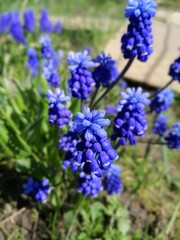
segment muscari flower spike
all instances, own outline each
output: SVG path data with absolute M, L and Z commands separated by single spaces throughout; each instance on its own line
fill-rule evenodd
M 180 149 L 180 122 L 177 123 L 172 126 L 172 130 L 170 130 L 165 138 L 165 140 L 167 144 L 167 146 L 171 149 Z
M 44 59 L 49 59 L 54 57 L 54 53 L 55 54 L 51 44 L 51 38 L 49 36 L 45 35 L 46 36 L 42 36 L 39 41 L 41 45 L 41 57 Z
M 59 65 L 55 66 L 56 63 L 57 65 L 57 63 L 52 60 L 56 60 L 54 59 L 45 59 L 44 61 L 44 65 L 42 69 L 42 74 L 46 79 L 50 87 L 54 87 L 55 88 L 59 87 L 60 81 L 60 77 L 57 71 L 56 67 L 59 67 L 57 66 Z
M 78 186 L 78 191 L 84 195 L 85 197 L 89 195 L 93 196 L 91 197 L 96 197 L 98 194 L 102 189 L 102 183 L 101 179 L 94 175 L 88 175 L 83 172 L 82 171 L 79 175 Z
M 51 33 L 53 30 L 53 25 L 48 16 L 48 14 L 46 10 L 47 9 L 43 9 L 41 10 L 40 25 L 40 32 L 42 32 Z
M 30 48 L 27 50 L 28 60 L 26 64 L 26 68 L 27 66 L 30 70 L 32 77 L 34 77 L 38 74 L 37 73 L 39 66 L 39 62 L 36 51 L 34 48 Z
M 124 92 L 120 93 L 122 100 L 119 101 L 118 109 L 118 113 L 115 119 L 114 120 L 114 134 L 112 135 L 112 139 L 115 140 L 120 137 L 120 141 L 119 141 L 121 145 L 125 145 L 128 139 L 131 145 L 136 145 L 136 136 L 140 136 L 140 137 L 144 136 L 146 128 L 147 128 L 147 121 L 145 118 L 145 109 L 144 111 L 145 106 L 149 104 L 150 101 L 148 99 L 149 94 L 147 93 L 142 93 L 142 88 L 140 87 L 136 89 L 134 88 L 127 88 L 126 93 Z
M 100 111 L 94 110 L 91 112 L 89 107 L 85 107 L 84 109 L 84 113 L 78 112 L 77 115 L 73 117 L 73 121 L 74 123 L 73 127 L 73 131 L 77 133 L 79 136 L 83 136 L 86 140 L 90 141 L 92 140 L 94 135 L 95 135 L 101 138 L 106 138 L 107 136 L 107 134 L 105 130 L 104 131 L 104 127 L 109 125 L 110 124 L 110 120 L 108 119 L 103 119 L 104 115 L 105 117 L 105 112 L 104 110 Z
M 24 32 L 20 21 L 20 17 L 18 12 L 13 12 L 11 15 L 11 21 L 9 31 L 10 34 L 15 41 L 19 43 L 27 44 L 27 43 L 24 36 Z
M 24 25 L 25 29 L 29 32 L 33 32 L 35 30 L 36 22 L 34 12 L 32 9 L 29 9 L 25 11 L 24 14 Z
M 154 126 L 152 128 L 152 132 L 159 135 L 160 137 L 164 136 L 168 129 L 167 123 L 168 117 L 164 115 L 161 115 L 157 116 Z
M 128 1 L 129 5 L 125 8 L 125 16 L 129 19 L 130 23 L 127 29 L 127 33 L 123 35 L 121 40 L 122 44 L 121 49 L 124 56 L 124 58 L 134 58 L 137 56 L 138 60 L 144 62 L 148 60 L 149 56 L 153 51 L 153 40 L 152 29 L 151 24 L 152 26 L 151 18 L 155 16 L 156 10 L 156 3 L 152 0 L 130 0 Z
M 47 91 L 46 96 L 46 97 L 49 101 L 49 123 L 51 124 L 55 124 L 60 128 L 61 128 L 65 125 L 69 125 L 70 120 L 69 119 L 72 114 L 71 111 L 66 108 L 65 102 L 70 101 L 70 97 L 69 96 L 65 96 L 64 91 L 59 88 L 56 88 L 54 93 L 50 90 Z
M 73 119 L 74 125 L 73 123 L 72 131 L 80 137 L 81 141 L 78 142 L 76 146 L 78 153 L 73 160 L 75 164 L 79 167 L 81 167 L 86 174 L 94 174 L 100 178 L 104 173 L 104 172 L 110 168 L 111 164 L 118 156 L 116 150 L 113 149 L 105 131 L 103 127 L 109 125 L 110 121 L 107 119 L 101 119 L 105 116 L 105 111 L 99 111 L 95 110 L 91 112 L 89 108 L 85 106 L 84 110 L 84 114 L 79 112 Z
M 109 55 L 105 55 L 105 53 L 103 50 L 102 53 L 96 57 L 93 61 L 95 61 L 93 62 L 99 65 L 94 69 L 92 75 L 96 83 L 96 87 L 100 87 L 101 83 L 104 88 L 109 87 L 110 84 L 116 79 L 119 74 L 117 67 L 117 61 L 113 60 L 110 54 Z
M 180 82 L 180 57 L 179 57 L 176 59 L 175 60 L 170 66 L 169 70 L 169 74 L 172 78 L 172 79 Z
M 57 33 L 61 33 L 62 31 L 62 26 L 60 21 L 57 21 L 57 22 L 53 28 L 53 32 Z
M 0 15 L 0 33 L 7 33 L 9 26 L 10 23 L 9 14 L 3 13 L 1 14 Z
M 118 194 L 123 191 L 123 186 L 120 176 L 121 172 L 121 168 L 118 165 L 112 164 L 109 170 L 106 172 L 105 177 L 103 183 L 103 187 L 106 192 L 111 195 L 114 194 Z
M 32 195 L 35 199 L 36 200 L 42 203 L 45 203 L 47 200 L 47 196 L 50 192 L 52 188 L 49 187 L 49 180 L 47 179 L 43 179 L 40 183 L 39 181 L 35 181 L 32 177 L 29 177 L 27 183 L 26 183 L 22 185 L 23 189 L 23 193 L 27 195 Z
M 157 94 L 152 100 L 150 104 L 150 109 L 152 113 L 154 111 L 159 114 L 160 113 L 163 111 L 167 111 L 170 107 L 174 99 L 174 94 L 172 90 L 167 88 L 162 91 L 158 93 Z
M 77 156 L 78 152 L 76 147 L 79 140 L 78 136 L 74 132 L 70 131 L 69 132 L 61 137 L 59 141 L 58 148 L 63 150 L 66 151 L 65 157 L 62 165 L 64 168 L 68 168 L 70 165 L 73 172 L 74 172 L 78 170 L 78 167 L 76 163 L 75 165 L 75 157 Z
M 68 79 L 69 88 L 71 89 L 72 95 L 74 97 L 86 100 L 88 98 L 89 94 L 91 94 L 93 90 L 93 88 L 92 88 L 95 84 L 93 77 L 91 72 L 86 69 L 94 67 L 94 64 L 91 58 L 88 54 L 88 51 L 84 50 L 83 52 L 78 52 L 76 53 L 70 52 L 67 58 L 67 62 L 70 64 L 68 68 L 70 70 L 71 74 L 71 78 Z

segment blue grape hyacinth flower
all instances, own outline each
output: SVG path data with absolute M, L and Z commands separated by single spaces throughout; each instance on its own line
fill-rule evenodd
M 58 148 L 63 150 L 66 151 L 65 158 L 64 158 L 62 166 L 65 168 L 68 168 L 70 165 L 73 172 L 74 172 L 78 170 L 78 167 L 76 163 L 75 165 L 75 157 L 77 156 L 78 152 L 76 147 L 78 142 L 79 142 L 79 139 L 76 134 L 71 131 L 69 131 L 69 132 L 61 137 L 59 141 Z
M 0 15 L 0 33 L 3 33 L 4 34 L 8 32 L 8 30 L 10 22 L 9 19 L 10 21 L 9 17 L 9 14 L 3 13 L 1 14 Z
M 107 136 L 107 134 L 105 130 L 104 131 L 104 127 L 109 125 L 110 124 L 110 120 L 108 119 L 103 119 L 103 118 L 105 115 L 105 111 L 100 111 L 94 110 L 91 112 L 89 107 L 85 107 L 84 109 L 84 113 L 78 112 L 76 116 L 73 117 L 73 123 L 74 121 L 73 127 L 73 131 L 77 133 L 79 136 L 83 136 L 85 139 L 89 141 L 92 140 L 94 135 L 95 135 L 101 138 L 106 138 Z
M 164 136 L 168 129 L 167 123 L 168 117 L 164 115 L 161 115 L 157 116 L 154 126 L 152 128 L 152 132 L 159 135 L 160 137 Z
M 167 111 L 170 107 L 174 99 L 174 94 L 172 90 L 167 88 L 157 94 L 152 100 L 150 104 L 150 109 L 152 113 L 154 111 L 159 114 L 160 113 L 163 111 Z
M 35 30 L 36 22 L 34 12 L 32 9 L 27 9 L 24 13 L 24 25 L 25 29 L 29 32 L 33 32 Z
M 29 177 L 27 183 L 25 183 L 22 185 L 23 191 L 24 194 L 28 195 L 32 195 L 35 199 L 36 200 L 41 202 L 44 203 L 47 201 L 47 196 L 50 192 L 52 188 L 49 187 L 49 180 L 47 179 L 43 179 L 40 183 L 39 181 L 35 181 L 32 177 Z
M 46 10 L 46 9 L 43 8 L 41 11 L 40 24 L 40 32 L 42 32 L 51 33 L 53 30 L 53 25 L 49 18 L 48 13 Z
M 55 53 L 54 52 L 54 51 L 51 44 L 51 38 L 49 36 L 45 35 L 46 36 L 42 36 L 39 41 L 41 45 L 41 56 L 44 60 L 45 59 L 53 58 Z
M 172 130 L 170 130 L 165 138 L 165 140 L 167 144 L 167 146 L 171 149 L 180 149 L 180 122 L 177 123 L 172 126 Z
M 68 101 L 70 101 L 70 97 L 69 96 L 65 96 L 64 91 L 59 88 L 56 88 L 54 93 L 50 90 L 47 91 L 46 96 L 46 97 L 49 101 L 49 123 L 51 124 L 55 124 L 60 128 L 61 128 L 65 125 L 69 125 L 70 121 L 69 118 L 70 118 L 72 114 L 70 110 L 67 109 L 65 103 Z
M 20 21 L 20 17 L 18 12 L 15 12 L 11 13 L 11 21 L 9 31 L 10 34 L 15 41 L 19 43 L 27 44 L 27 43 L 25 39 L 24 32 Z
M 57 33 L 61 33 L 62 31 L 62 26 L 60 21 L 57 21 L 57 22 L 53 28 L 53 32 Z
M 96 197 L 101 190 L 103 189 L 102 187 L 102 183 L 101 179 L 97 177 L 94 175 L 88 175 L 83 172 L 82 171 L 79 175 L 78 186 L 78 191 L 84 195 L 85 197 L 89 195 L 93 196 L 91 197 Z
M 179 57 L 170 65 L 169 74 L 172 78 L 172 79 L 180 82 L 180 57 Z
M 70 52 L 67 57 L 67 61 L 69 64 L 68 69 L 71 71 L 73 71 L 79 68 L 83 69 L 84 68 L 92 68 L 94 67 L 94 63 L 91 59 L 87 50 L 82 51 L 84 52 L 79 52 L 73 53 L 75 52 Z
M 100 87 L 101 83 L 103 87 L 109 87 L 112 83 L 117 77 L 119 74 L 117 67 L 117 61 L 113 60 L 110 54 L 109 55 L 105 55 L 105 53 L 103 50 L 102 53 L 96 57 L 93 61 L 95 61 L 93 62 L 99 65 L 94 69 L 92 75 L 96 83 L 96 87 Z
M 76 53 L 70 52 L 67 58 L 67 62 L 69 63 L 69 67 L 67 68 L 71 71 L 71 76 L 68 80 L 69 87 L 72 93 L 72 96 L 78 98 L 86 100 L 93 90 L 93 86 L 95 85 L 95 82 L 90 71 L 87 70 L 87 68 L 91 68 L 94 67 L 94 63 L 89 55 L 87 50 L 82 51 L 84 52 L 78 52 Z
M 54 60 L 56 59 L 45 59 L 43 68 L 42 69 L 42 74 L 46 79 L 50 87 L 54 87 L 55 88 L 59 87 L 60 81 L 60 77 L 57 71 L 56 67 L 58 67 L 58 65 L 56 66 L 55 67 L 56 63 Z
M 143 62 L 147 61 L 150 55 L 153 51 L 153 40 L 152 29 L 151 24 L 152 26 L 151 18 L 155 16 L 156 10 L 156 3 L 152 0 L 129 0 L 129 4 L 125 9 L 125 16 L 129 19 L 130 23 L 127 29 L 127 33 L 122 36 L 121 42 L 122 44 L 121 49 L 124 56 L 124 58 L 128 58 L 128 59 L 137 57 L 138 59 L 139 60 Z
M 39 61 L 38 59 L 36 50 L 33 48 L 28 48 L 27 50 L 28 60 L 26 64 L 26 68 L 27 66 L 30 70 L 32 77 L 35 77 L 37 74 L 39 66 Z
M 112 164 L 109 170 L 106 172 L 105 177 L 103 183 L 103 187 L 106 192 L 111 195 L 114 194 L 118 194 L 123 191 L 123 186 L 120 176 L 121 172 L 121 168 L 118 165 Z
M 126 92 L 123 92 L 119 95 L 121 95 L 122 100 L 119 101 L 118 109 L 118 113 L 115 119 L 114 120 L 114 134 L 112 135 L 112 139 L 115 140 L 118 138 L 120 139 L 120 143 L 121 145 L 125 145 L 128 139 L 131 145 L 136 145 L 136 136 L 140 136 L 140 137 L 144 136 L 146 128 L 147 128 L 147 121 L 145 118 L 145 109 L 144 111 L 145 106 L 149 104 L 150 102 L 148 99 L 149 94 L 147 93 L 142 93 L 142 88 L 138 87 L 137 90 L 134 88 L 127 88 Z

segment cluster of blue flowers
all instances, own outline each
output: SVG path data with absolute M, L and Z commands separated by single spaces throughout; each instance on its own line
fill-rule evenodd
M 169 109 L 174 99 L 174 94 L 172 90 L 167 88 L 162 91 L 158 93 L 157 91 L 157 93 L 153 99 L 152 100 L 150 104 L 150 109 L 152 113 L 154 111 L 158 114 Z
M 169 70 L 169 74 L 172 78 L 172 79 L 180 82 L 180 57 L 179 57 L 176 59 L 175 60 L 170 66 Z
M 28 60 L 26 64 L 26 67 L 30 69 L 31 76 L 34 77 L 36 76 L 38 71 L 39 65 L 39 61 L 38 59 L 36 50 L 34 48 L 30 48 L 28 49 L 27 50 Z
M 55 87 L 55 88 L 59 87 L 60 81 L 60 77 L 57 70 L 59 66 L 59 62 L 60 58 L 57 53 L 56 53 L 52 47 L 51 42 L 51 38 L 48 36 L 44 36 L 40 38 L 41 48 L 41 56 L 44 61 L 44 64 L 42 69 L 42 73 L 43 75 L 46 79 L 50 87 Z
M 89 195 L 96 197 L 101 190 L 103 189 L 102 184 L 102 182 L 100 178 L 99 178 L 95 175 L 88 175 L 83 172 L 82 171 L 79 175 L 78 186 L 78 191 L 84 195 L 85 197 Z
M 70 121 L 69 119 L 72 114 L 71 111 L 67 109 L 65 103 L 68 101 L 70 101 L 70 97 L 66 96 L 65 97 L 64 91 L 58 88 L 56 88 L 54 93 L 50 90 L 47 91 L 46 96 L 49 101 L 49 123 L 51 124 L 55 124 L 60 128 L 61 128 L 65 125 L 69 125 Z
M 10 34 L 15 41 L 19 43 L 27 44 L 24 34 L 24 30 L 25 30 L 31 33 L 35 31 L 36 27 L 36 20 L 33 9 L 27 9 L 24 13 L 24 23 L 21 23 L 20 14 L 21 13 L 17 12 L 10 11 L 7 13 L 1 13 L 0 16 L 0 33 L 3 34 L 10 33 Z M 58 21 L 54 26 L 53 24 L 49 18 L 48 15 L 47 11 L 43 8 L 41 11 L 40 23 L 39 24 L 40 32 L 50 33 L 54 32 L 59 33 L 62 31 L 62 27 L 60 21 Z
M 158 115 L 155 122 L 154 126 L 152 128 L 152 132 L 160 136 L 160 137 L 164 136 L 165 132 L 166 133 L 168 129 L 167 123 L 168 117 L 164 115 Z
M 124 58 L 134 58 L 137 56 L 138 60 L 143 61 L 143 62 L 147 61 L 149 56 L 153 51 L 153 40 L 152 29 L 151 24 L 152 26 L 151 18 L 155 16 L 156 10 L 156 3 L 152 0 L 129 0 L 129 4 L 125 9 L 125 16 L 129 19 L 130 23 L 128 26 L 126 35 L 125 33 L 121 40 L 122 44 L 121 49 L 124 56 Z
M 35 181 L 32 177 L 29 177 L 27 183 L 25 183 L 22 185 L 23 189 L 23 193 L 27 195 L 32 195 L 35 199 L 36 200 L 41 202 L 44 203 L 47 201 L 47 196 L 50 192 L 51 191 L 51 187 L 49 187 L 49 180 L 47 179 L 43 179 L 40 183 L 39 181 Z
M 106 56 L 103 50 L 100 56 L 99 54 L 94 60 L 93 60 L 95 64 L 99 64 L 98 65 L 94 70 L 92 74 L 93 78 L 94 79 L 96 83 L 96 87 L 99 88 L 102 83 L 102 86 L 106 88 L 116 79 L 119 74 L 117 67 L 117 62 L 114 60 L 112 58 L 110 54 Z
M 68 81 L 69 87 L 71 91 L 72 96 L 78 98 L 85 100 L 89 97 L 89 94 L 91 94 L 93 90 L 93 86 L 95 85 L 95 82 L 92 76 L 92 73 L 86 68 L 90 68 L 94 67 L 94 63 L 89 55 L 87 50 L 84 50 L 81 54 L 81 52 L 74 53 L 72 52 L 68 54 L 67 60 L 70 65 L 68 68 L 69 69 L 71 73 L 71 77 Z
M 180 149 L 180 122 L 176 123 L 176 124 L 172 126 L 172 130 L 170 130 L 165 138 L 165 140 L 167 144 L 167 146 L 171 149 Z
M 105 111 L 99 111 L 95 110 L 91 112 L 89 108 L 85 106 L 84 110 L 84 114 L 79 112 L 73 118 L 73 131 L 80 137 L 81 141 L 76 145 L 78 153 L 74 160 L 76 165 L 82 168 L 85 173 L 90 174 L 94 174 L 99 177 L 102 177 L 104 172 L 110 168 L 112 161 L 118 157 L 117 152 L 113 149 L 109 140 L 107 137 L 107 133 L 104 129 L 105 126 L 109 125 L 110 121 L 107 119 L 103 119 L 104 115 L 105 115 Z
M 137 90 L 134 88 L 127 88 L 127 89 L 126 93 L 122 91 L 121 96 L 122 100 L 119 101 L 117 117 L 114 120 L 114 134 L 112 135 L 112 139 L 115 140 L 118 138 L 120 138 L 119 144 L 124 145 L 125 145 L 127 141 L 128 139 L 131 145 L 137 144 L 136 143 L 136 136 L 140 136 L 140 137 L 144 136 L 146 128 L 147 128 L 147 121 L 145 118 L 145 109 L 144 111 L 145 106 L 149 104 L 149 102 L 148 98 L 149 94 L 147 93 L 142 93 L 142 88 L 139 87 Z
M 110 168 L 107 172 L 105 176 L 105 178 L 103 182 L 103 187 L 106 192 L 107 190 L 107 193 L 111 195 L 114 194 L 119 194 L 123 189 L 122 181 L 121 180 L 120 176 L 121 172 L 121 168 L 118 165 L 112 164 Z

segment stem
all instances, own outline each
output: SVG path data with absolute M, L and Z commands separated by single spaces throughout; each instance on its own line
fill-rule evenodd
M 90 107 L 90 109 L 93 104 L 98 92 L 99 88 L 100 87 L 96 88 L 96 89 L 93 95 L 92 94 L 92 98 L 89 106 Z
M 171 79 L 164 87 L 160 89 L 156 92 L 152 94 L 149 98 L 152 99 L 153 98 L 161 92 L 170 85 L 171 85 L 171 83 L 175 80 Z
M 130 58 L 123 70 L 112 84 L 103 92 L 92 106 L 91 109 L 92 107 L 92 109 L 96 107 L 96 106 L 100 101 L 103 97 L 105 97 L 110 90 L 118 83 L 121 78 L 123 78 L 123 77 L 131 65 L 134 59 L 135 58 Z
M 83 110 L 84 102 L 82 98 L 81 100 L 81 104 L 80 109 L 82 113 Z
M 168 236 L 171 231 L 173 227 L 173 225 L 179 213 L 180 207 L 180 201 L 176 206 L 176 207 L 173 214 L 168 226 L 165 232 L 166 236 L 167 234 Z

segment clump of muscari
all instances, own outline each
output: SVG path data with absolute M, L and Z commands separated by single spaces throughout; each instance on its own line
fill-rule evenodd
M 99 55 L 93 60 L 96 65 L 97 63 L 97 67 L 94 70 L 92 74 L 93 78 L 94 79 L 96 83 L 96 87 L 99 88 L 102 83 L 103 88 L 104 87 L 107 88 L 117 77 L 119 73 L 117 67 L 117 61 L 113 60 L 110 54 L 106 56 L 104 51 L 101 51 L 103 52 Z
M 172 79 L 180 82 L 180 57 L 178 57 L 178 58 L 174 60 L 174 61 L 170 66 L 169 70 L 169 74 L 172 78 Z
M 52 47 L 51 42 L 51 38 L 48 36 L 44 36 L 40 38 L 41 48 L 41 56 L 44 61 L 43 67 L 42 70 L 42 74 L 46 79 L 50 87 L 54 87 L 56 88 L 59 86 L 60 82 L 60 77 L 57 70 L 59 65 L 59 57 Z
M 69 118 L 70 118 L 72 114 L 71 111 L 66 108 L 66 104 L 64 104 L 68 101 L 70 101 L 70 97 L 69 96 L 65 96 L 64 91 L 58 88 L 56 88 L 54 93 L 50 90 L 47 91 L 46 96 L 46 97 L 49 101 L 49 123 L 51 124 L 55 124 L 60 128 L 61 128 L 65 125 L 69 125 L 70 121 Z
M 34 77 L 36 76 L 38 71 L 39 65 L 39 61 L 38 59 L 36 50 L 34 48 L 31 48 L 27 49 L 28 60 L 26 64 L 26 68 L 27 66 L 30 70 L 31 76 Z
M 95 84 L 93 77 L 91 72 L 86 69 L 94 67 L 94 64 L 89 55 L 88 57 L 88 51 L 84 50 L 83 52 L 79 52 L 75 53 L 72 52 L 68 54 L 67 60 L 69 64 L 68 70 L 69 69 L 71 73 L 71 76 L 68 81 L 69 87 L 71 91 L 73 97 L 79 98 L 85 100 L 89 97 L 89 94 L 91 94 L 93 90 L 93 87 Z
M 172 130 L 170 130 L 165 138 L 165 140 L 167 144 L 167 146 L 171 149 L 180 149 L 180 122 L 177 123 L 172 126 Z
M 163 135 L 167 132 L 168 128 L 167 123 L 168 117 L 164 115 L 161 115 L 157 116 L 154 126 L 152 128 L 152 132 L 160 136 L 160 137 L 165 136 Z
M 150 107 L 151 112 L 155 111 L 155 112 L 159 114 L 160 113 L 163 111 L 165 111 L 169 109 L 174 99 L 174 94 L 172 90 L 167 88 L 162 91 L 158 93 L 158 90 L 157 93 L 153 99 L 151 100 Z
M 53 25 L 50 19 L 49 18 L 48 14 L 46 10 L 46 9 L 43 8 L 41 11 L 40 24 L 40 32 L 42 32 L 51 33 L 53 30 Z
M 145 109 L 144 111 L 145 106 L 149 104 L 149 102 L 148 98 L 149 94 L 147 93 L 142 93 L 142 88 L 139 87 L 137 90 L 134 88 L 127 88 L 126 93 L 124 92 L 120 93 L 122 100 L 119 101 L 117 117 L 114 120 L 114 134 L 112 135 L 112 139 L 114 140 L 119 139 L 119 143 L 124 146 L 127 142 L 128 139 L 131 145 L 135 145 L 136 143 L 136 137 L 139 136 L 141 137 L 144 136 L 147 126 L 148 122 L 145 117 L 146 116 Z
M 84 172 L 88 174 L 94 174 L 99 177 L 103 176 L 104 171 L 108 170 L 110 168 L 111 164 L 118 156 L 116 150 L 113 149 L 109 140 L 107 137 L 107 133 L 104 128 L 106 126 L 111 122 L 107 119 L 103 119 L 104 115 L 105 115 L 105 111 L 99 111 L 95 110 L 91 112 L 89 108 L 85 106 L 84 110 L 84 114 L 79 111 L 76 116 L 73 117 L 73 132 L 79 136 L 81 140 L 77 145 L 78 153 L 74 160 L 75 164 L 79 167 L 82 167 Z
M 94 175 L 88 175 L 83 172 L 82 171 L 79 175 L 78 186 L 78 191 L 84 195 L 85 197 L 89 195 L 96 197 L 101 190 L 103 189 L 102 187 L 102 183 L 101 179 Z
M 109 170 L 106 172 L 105 177 L 103 183 L 103 187 L 106 192 L 111 195 L 114 194 L 118 194 L 123 190 L 123 186 L 120 176 L 121 172 L 121 168 L 118 165 L 112 164 Z
M 34 12 L 32 9 L 27 9 L 24 13 L 24 27 L 28 32 L 32 32 L 34 31 L 36 26 L 36 22 Z
M 51 191 L 51 187 L 49 185 L 49 180 L 47 179 L 43 179 L 40 183 L 39 181 L 35 181 L 32 177 L 29 177 L 27 183 L 25 183 L 22 185 L 23 189 L 23 193 L 27 195 L 32 195 L 35 199 L 36 200 L 40 202 L 45 203 L 47 200 L 47 196 L 50 192 Z
M 9 32 L 12 37 L 16 42 L 26 44 L 25 36 L 24 35 L 24 31 L 20 21 L 20 17 L 18 12 L 15 12 L 11 14 L 11 21 L 10 25 Z
M 153 43 L 152 26 L 151 28 L 152 23 L 151 18 L 155 16 L 156 10 L 156 3 L 152 0 L 130 0 L 128 1 L 129 5 L 125 7 L 125 14 L 126 18 L 128 18 L 130 22 L 127 29 L 127 33 L 123 35 L 121 40 L 122 44 L 121 49 L 124 56 L 124 58 L 128 58 L 128 59 L 137 57 L 140 61 L 144 62 L 148 60 L 149 56 L 153 51 Z
M 61 137 L 59 141 L 58 148 L 63 150 L 66 151 L 64 159 L 62 165 L 64 168 L 68 168 L 70 165 L 73 172 L 74 172 L 78 170 L 78 166 L 79 165 L 75 164 L 75 159 L 78 153 L 77 148 L 77 143 L 79 142 L 79 138 L 78 138 L 77 134 L 71 131 L 69 131 L 69 132 Z

